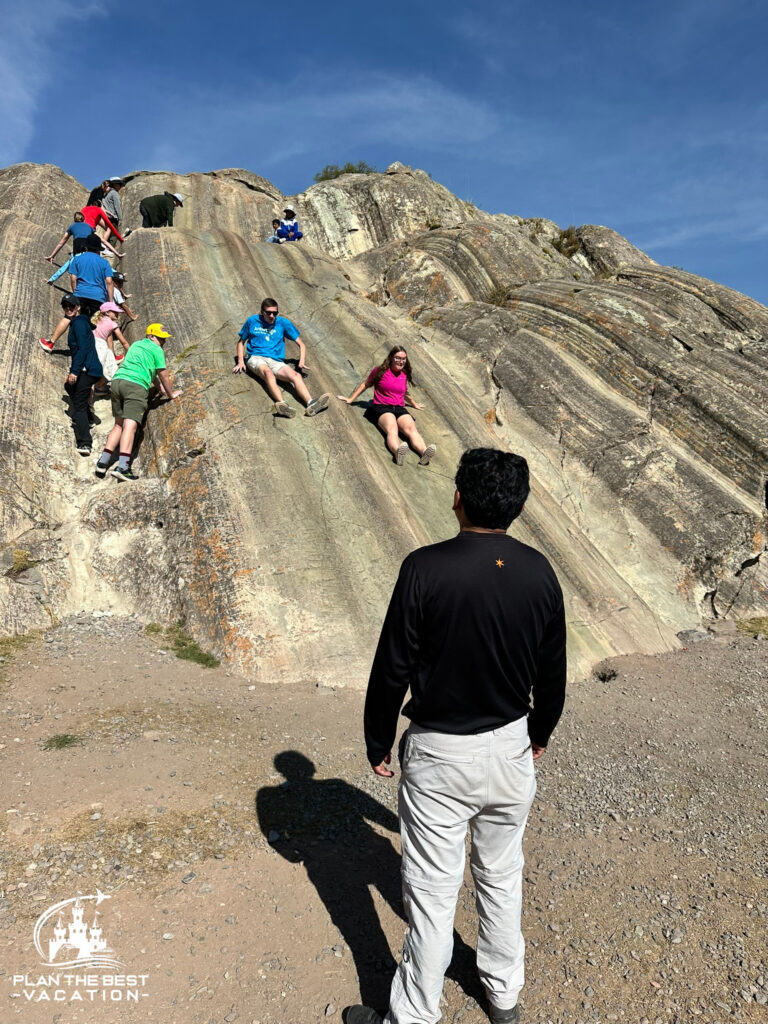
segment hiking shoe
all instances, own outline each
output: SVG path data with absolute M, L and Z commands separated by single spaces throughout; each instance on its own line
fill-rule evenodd
M 402 466 L 409 449 L 409 445 L 405 442 L 401 443 L 396 452 L 394 457 L 395 465 Z
M 43 350 L 50 353 L 54 350 L 54 344 L 51 340 L 43 338 L 39 338 L 39 343 Z
M 94 472 L 98 477 L 103 478 L 106 476 L 107 471 L 109 467 L 109 463 L 103 463 L 100 461 L 96 463 Z
M 330 396 L 327 392 L 318 397 L 311 399 L 306 409 L 305 414 L 307 416 L 313 416 L 327 408 Z
M 274 409 L 276 416 L 287 418 L 292 418 L 295 416 L 295 412 L 285 401 L 275 402 Z
M 92 446 L 85 443 L 78 443 L 76 449 L 79 454 L 83 456 L 89 456 L 92 451 Z
M 489 1004 L 489 1018 L 492 1024 L 519 1024 L 520 1018 L 519 1006 L 517 1005 L 511 1009 L 503 1010 L 498 1009 Z
M 111 476 L 119 480 L 126 481 L 136 481 L 138 478 L 133 472 L 131 468 L 122 469 L 117 466 L 111 471 Z
M 427 466 L 436 453 L 436 444 L 429 444 L 419 459 L 418 464 L 420 466 Z
M 345 1009 L 342 1015 L 344 1024 L 383 1024 L 383 1018 L 374 1010 L 368 1007 L 361 1005 L 353 1005 Z

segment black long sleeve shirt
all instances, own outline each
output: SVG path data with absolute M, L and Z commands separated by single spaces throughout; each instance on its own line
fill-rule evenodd
M 402 713 L 423 727 L 452 734 L 472 734 L 499 728 L 529 713 L 529 735 L 534 743 L 545 746 L 561 715 L 565 699 L 566 635 L 562 591 L 552 567 L 541 553 L 505 534 L 462 531 L 455 538 L 416 550 L 404 559 L 385 619 L 369 679 L 364 716 L 365 739 L 369 761 L 377 766 L 393 748 L 400 709 L 409 686 L 412 694 Z

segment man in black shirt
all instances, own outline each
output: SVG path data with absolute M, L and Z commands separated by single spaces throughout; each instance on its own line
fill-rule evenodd
M 403 561 L 381 634 L 368 685 L 364 721 L 367 755 L 376 775 L 388 777 L 400 709 L 409 687 L 412 696 L 402 711 L 412 722 L 401 743 L 400 819 L 401 823 L 403 890 L 409 923 L 400 964 L 392 986 L 386 1024 L 436 1024 L 444 975 L 451 957 L 453 916 L 464 870 L 464 841 L 468 824 L 472 839 L 471 866 L 476 889 L 479 924 L 477 960 L 493 1024 L 511 1024 L 519 1019 L 517 1000 L 524 981 L 524 944 L 520 930 L 524 828 L 536 789 L 533 762 L 542 756 L 562 711 L 565 695 L 566 648 L 563 597 L 555 574 L 544 555 L 505 534 L 522 510 L 530 489 L 526 459 L 494 449 L 475 449 L 464 453 L 458 468 L 453 508 L 461 529 L 453 539 L 416 550 Z M 345 1024 L 380 1024 L 382 1019 L 374 1009 L 356 1005 L 346 1010 Z

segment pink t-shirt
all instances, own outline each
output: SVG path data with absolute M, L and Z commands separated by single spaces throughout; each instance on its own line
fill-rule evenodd
M 105 314 L 99 321 L 93 329 L 95 337 L 106 341 L 111 333 L 113 332 L 118 324 Z
M 400 406 L 405 406 L 405 396 L 408 386 L 407 378 L 405 372 L 393 373 L 391 369 L 387 369 L 378 384 L 374 386 L 374 404 L 380 404 Z M 376 366 L 369 375 L 367 382 L 371 382 L 378 369 Z

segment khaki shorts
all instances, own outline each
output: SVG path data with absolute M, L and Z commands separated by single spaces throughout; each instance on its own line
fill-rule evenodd
M 147 409 L 149 390 L 137 383 L 123 379 L 112 380 L 111 389 L 111 400 L 112 412 L 115 418 L 133 420 L 137 422 L 141 422 Z
M 284 363 L 284 362 L 264 356 L 254 355 L 248 359 L 246 365 L 248 369 L 255 373 L 258 373 L 258 367 L 262 365 L 268 367 L 276 376 L 279 371 L 292 369 Z

